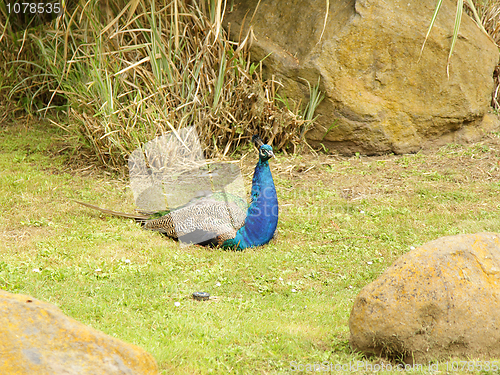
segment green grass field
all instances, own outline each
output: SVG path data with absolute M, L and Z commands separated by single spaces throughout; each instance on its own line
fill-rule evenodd
M 163 374 L 275 374 L 300 373 L 299 364 L 330 362 L 337 365 L 361 360 L 375 365 L 380 360 L 364 358 L 350 350 L 348 321 L 352 303 L 361 288 L 375 279 L 401 255 L 426 242 L 447 235 L 487 231 L 500 232 L 500 133 L 490 134 L 480 143 L 465 146 L 453 145 L 414 155 L 351 158 L 325 155 L 277 156 L 271 163 L 280 202 L 280 220 L 276 238 L 267 246 L 238 252 L 192 247 L 181 248 L 177 243 L 158 234 L 144 231 L 132 221 L 105 216 L 74 203 L 70 199 L 79 199 L 115 210 L 134 211 L 133 199 L 125 175 L 110 175 L 64 152 L 58 129 L 50 127 L 46 122 L 23 121 L 16 124 L 2 124 L 0 134 L 0 288 L 13 293 L 23 293 L 57 305 L 67 315 L 117 338 L 138 345 L 154 355 Z M 256 152 L 250 150 L 241 167 L 248 185 L 257 157 Z M 208 292 L 217 298 L 198 303 L 189 297 L 196 291 Z M 429 373 L 425 369 L 405 373 Z

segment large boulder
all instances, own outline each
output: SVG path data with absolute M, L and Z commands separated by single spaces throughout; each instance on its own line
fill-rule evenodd
M 250 51 L 254 60 L 263 60 L 264 74 L 268 77 L 274 76 L 284 84 L 282 91 L 290 98 L 307 102 L 309 91 L 306 80 L 313 86 L 320 76 L 320 89 L 327 95 L 316 111 L 319 116 L 317 125 L 306 134 L 311 143 L 320 143 L 344 153 L 362 152 L 366 154 L 415 152 L 423 147 L 452 141 L 461 142 L 477 140 L 484 132 L 496 129 L 500 124 L 498 118 L 490 115 L 484 123 L 483 118 L 489 109 L 493 90 L 493 71 L 499 59 L 498 49 L 467 15 L 463 16 L 459 34 L 447 76 L 447 60 L 453 32 L 456 2 L 445 0 L 421 56 L 420 52 L 437 0 L 410 1 L 406 0 L 348 0 L 330 1 L 326 24 L 325 19 L 327 1 L 321 0 L 292 0 L 285 3 L 278 0 L 239 0 L 226 13 L 225 19 L 232 39 L 241 40 L 251 25 L 256 36 Z
M 137 346 L 126 343 L 82 324 L 73 319 L 66 316 L 56 307 L 50 304 L 37 300 L 25 295 L 16 295 L 0 290 L 0 374 L 14 374 L 21 375 L 25 374 L 50 375 L 57 374 L 74 375 L 113 375 L 118 374 L 135 375 L 149 375 L 158 374 L 157 365 L 152 356 Z
M 356 350 L 369 354 L 380 355 L 395 359 L 402 359 L 408 363 L 419 363 L 452 357 L 471 358 L 500 358 L 500 235 L 492 232 L 444 237 L 430 242 L 402 256 L 375 281 L 363 288 L 355 300 L 349 320 L 351 346 Z

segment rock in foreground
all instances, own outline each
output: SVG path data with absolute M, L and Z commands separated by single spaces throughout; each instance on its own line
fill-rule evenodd
M 13 374 L 20 375 L 24 374 L 51 375 L 56 374 L 73 375 L 107 375 L 124 374 L 131 375 L 138 374 L 143 375 L 158 374 L 156 362 L 150 354 L 138 347 L 121 341 L 82 324 L 73 319 L 66 316 L 56 307 L 48 303 L 36 300 L 28 296 L 13 294 L 0 290 L 0 374 Z
M 377 279 L 362 289 L 354 302 L 349 322 L 351 335 L 350 342 L 353 349 L 366 353 L 402 359 L 408 363 L 422 363 L 430 360 L 454 357 L 487 359 L 500 357 L 500 235 L 492 232 L 444 237 L 430 242 L 402 256 Z

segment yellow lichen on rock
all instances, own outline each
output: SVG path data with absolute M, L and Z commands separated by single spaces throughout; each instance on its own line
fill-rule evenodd
M 492 232 L 444 237 L 430 242 L 402 256 L 378 278 L 362 290 L 355 300 L 349 321 L 351 346 L 358 351 L 396 358 L 402 358 L 407 362 L 423 362 L 453 356 L 467 358 L 500 358 L 500 235 Z
M 0 290 L 0 374 L 33 375 L 51 375 L 55 374 L 96 375 L 130 374 L 153 375 L 158 374 L 157 366 L 153 357 L 142 349 L 134 345 L 126 343 L 100 332 L 64 315 L 58 308 L 52 305 L 25 295 L 13 294 Z

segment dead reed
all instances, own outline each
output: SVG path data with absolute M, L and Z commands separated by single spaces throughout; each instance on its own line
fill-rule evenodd
M 136 147 L 162 133 L 190 125 L 196 126 L 207 157 L 229 155 L 238 150 L 255 132 L 270 141 L 277 150 L 294 151 L 301 142 L 305 132 L 314 121 L 314 111 L 323 96 L 316 87 L 310 87 L 310 102 L 288 107 L 277 94 L 279 82 L 262 79 L 259 62 L 252 62 L 248 49 L 252 41 L 252 34 L 243 35 L 240 43 L 230 42 L 222 25 L 225 4 L 220 0 L 158 0 L 151 2 L 140 0 L 120 0 L 111 2 L 75 0 L 58 18 L 47 24 L 14 32 L 4 5 L 0 4 L 0 41 L 5 57 L 1 62 L 0 95 L 20 104 L 30 113 L 42 115 L 52 112 L 52 122 L 64 129 L 67 141 L 72 145 L 74 154 L 92 155 L 101 163 L 113 169 L 122 169 L 126 158 Z M 500 45 L 500 0 L 475 1 L 475 6 L 485 28 L 495 42 Z M 495 85 L 492 97 L 492 105 L 497 111 L 500 107 L 500 64 L 494 75 Z M 6 109 L 0 118 L 7 116 Z
M 69 116 L 68 121 L 53 121 L 67 132 L 67 137 L 78 140 L 77 144 L 91 149 L 101 163 L 113 168 L 122 168 L 126 156 L 142 143 L 160 134 L 189 125 L 196 126 L 208 157 L 227 155 L 235 151 L 255 133 L 272 142 L 276 149 L 293 150 L 299 142 L 300 130 L 306 121 L 286 108 L 280 108 L 274 103 L 278 82 L 263 81 L 259 73 L 259 63 L 251 63 L 247 51 L 252 39 L 249 33 L 239 45 L 228 40 L 226 32 L 221 26 L 220 8 L 223 2 L 168 1 L 160 0 L 152 3 L 140 0 L 130 1 L 103 2 L 93 1 L 77 1 L 73 8 L 69 8 L 47 28 L 27 31 L 20 40 L 24 45 L 16 62 L 16 85 L 10 92 L 10 97 L 30 97 L 26 107 L 43 114 L 52 109 L 65 108 Z

